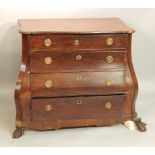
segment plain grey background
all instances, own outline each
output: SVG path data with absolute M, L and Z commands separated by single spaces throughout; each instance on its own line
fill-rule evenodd
M 154 146 L 155 144 L 155 83 L 155 30 L 154 32 L 155 24 L 155 9 L 94 9 L 66 10 L 61 8 L 60 10 L 46 9 L 0 9 L 0 146 Z M 11 138 L 12 133 L 15 127 L 15 110 L 13 93 L 20 65 L 21 57 L 21 38 L 18 32 L 17 19 L 26 18 L 105 18 L 108 17 L 118 17 L 122 19 L 130 26 L 137 31 L 133 34 L 132 51 L 132 57 L 139 84 L 139 93 L 136 104 L 136 108 L 139 116 L 143 118 L 141 119 L 148 124 L 147 127 L 148 129 L 146 133 L 142 133 L 135 131 L 129 131 L 121 124 L 110 127 L 94 127 L 71 129 L 65 129 L 41 132 L 27 130 L 24 136 L 19 139 L 15 140 Z

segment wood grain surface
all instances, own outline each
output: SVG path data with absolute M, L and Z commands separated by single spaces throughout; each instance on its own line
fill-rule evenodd
M 91 19 L 87 18 L 89 19 L 22 19 L 18 20 L 19 28 L 19 32 L 27 34 L 49 33 L 66 34 L 81 34 L 100 33 L 130 33 L 134 32 L 134 30 L 126 25 L 123 21 L 118 18 L 107 18 Z
M 30 60 L 31 69 L 31 73 L 49 73 L 68 72 L 87 72 L 104 71 L 108 71 L 125 70 L 127 64 L 126 57 L 126 51 L 111 51 L 113 52 L 105 51 L 70 51 L 62 52 L 64 51 L 56 52 L 58 51 L 53 52 L 49 51 L 43 51 L 39 52 L 31 53 Z M 47 57 L 51 57 L 50 58 L 52 62 L 49 65 L 44 62 Z M 107 62 L 107 57 L 112 56 L 113 61 L 110 63 Z M 80 57 L 80 60 L 76 58 Z

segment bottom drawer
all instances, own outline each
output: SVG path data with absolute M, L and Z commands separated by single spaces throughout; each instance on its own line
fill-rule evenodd
M 31 115 L 32 121 L 41 121 L 54 120 L 83 119 L 91 119 L 91 118 L 95 119 L 99 119 L 109 117 L 121 117 L 123 112 L 123 108 L 125 96 L 123 95 L 117 95 L 115 96 L 98 96 L 80 97 L 76 97 L 56 98 L 48 98 L 32 99 L 32 104 Z

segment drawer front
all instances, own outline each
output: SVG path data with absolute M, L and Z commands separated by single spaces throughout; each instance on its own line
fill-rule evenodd
M 124 70 L 126 62 L 125 51 L 123 52 L 114 51 L 112 52 L 105 52 L 101 51 L 97 52 L 55 52 L 45 51 L 43 52 L 39 52 L 31 53 L 30 62 L 31 68 L 31 72 L 36 73 L 41 73 L 60 72 L 72 72 L 89 71 L 93 71 L 120 70 Z
M 95 35 L 62 35 L 42 34 L 40 35 L 30 35 L 30 49 L 31 51 L 42 50 L 69 50 L 88 49 L 126 49 L 127 47 L 128 39 L 128 35 L 126 34 L 113 34 Z
M 125 88 L 124 71 L 118 71 L 116 72 L 94 72 L 90 73 L 88 72 L 70 73 L 62 73 L 42 74 L 31 74 L 31 84 L 32 96 L 34 97 L 41 96 L 45 97 L 60 96 L 69 96 L 80 95 L 99 94 L 118 93 L 125 92 Z
M 37 99 L 32 99 L 32 104 L 31 115 L 32 121 L 36 121 L 55 120 L 78 119 L 84 119 L 88 118 L 97 119 L 112 117 L 119 117 L 121 118 L 123 111 L 124 102 L 125 96 L 123 95 L 118 95 L 116 96 L 101 96 L 81 97 L 71 97 L 63 98 Z

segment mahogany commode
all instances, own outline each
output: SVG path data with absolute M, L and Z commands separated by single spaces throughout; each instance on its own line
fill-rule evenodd
M 131 57 L 131 38 L 134 30 L 125 25 L 119 18 L 106 18 L 104 19 L 27 19 L 19 20 L 18 22 L 22 36 L 22 60 L 21 67 L 16 85 L 15 92 L 16 118 L 16 129 L 13 134 L 13 138 L 18 138 L 24 133 L 24 129 L 27 128 L 38 130 L 45 130 L 72 127 L 113 125 L 119 123 L 123 123 L 129 128 L 137 128 L 141 131 L 146 131 L 145 123 L 142 123 L 140 118 L 138 118 L 135 109 L 135 104 L 138 88 L 136 76 L 133 67 Z

